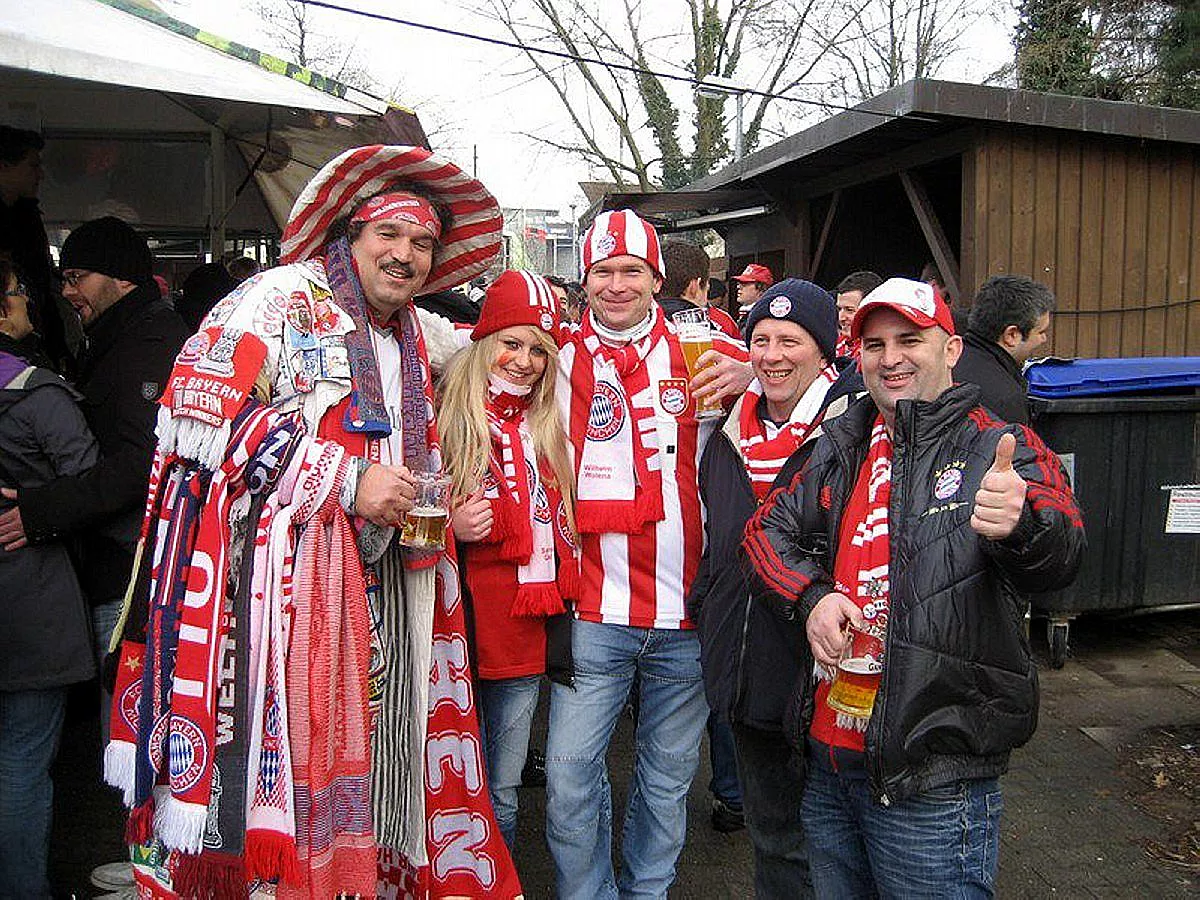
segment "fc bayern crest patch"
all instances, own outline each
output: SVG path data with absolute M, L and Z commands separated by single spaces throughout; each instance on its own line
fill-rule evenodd
M 963 478 L 962 468 L 951 466 L 939 473 L 936 478 L 934 488 L 934 496 L 939 500 L 946 500 L 955 495 L 960 489 Z
M 659 401 L 664 411 L 673 416 L 679 416 L 687 409 L 689 398 L 686 380 L 681 378 L 659 380 L 658 385 Z
M 540 316 L 540 322 L 542 330 L 550 333 L 554 333 L 554 318 L 552 313 L 548 310 L 543 310 Z
M 590 406 L 587 436 L 589 440 L 600 441 L 611 439 L 620 431 L 626 416 L 624 401 L 619 392 L 611 385 L 604 382 L 597 382 Z
M 791 313 L 792 307 L 791 300 L 785 296 L 776 296 L 770 301 L 768 309 L 771 315 L 777 318 L 785 318 Z

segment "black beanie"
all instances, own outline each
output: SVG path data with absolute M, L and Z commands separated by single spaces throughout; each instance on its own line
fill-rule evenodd
M 755 326 L 765 318 L 791 321 L 803 328 L 815 341 L 823 357 L 830 362 L 834 360 L 836 353 L 838 319 L 835 300 L 832 295 L 818 285 L 802 279 L 787 278 L 770 286 L 748 312 L 743 332 L 746 343 L 750 343 Z
M 95 272 L 136 284 L 147 284 L 153 280 L 153 257 L 145 239 L 128 224 L 117 218 L 109 216 L 86 222 L 71 232 L 64 242 L 60 256 L 60 268 L 65 269 L 77 269 Z

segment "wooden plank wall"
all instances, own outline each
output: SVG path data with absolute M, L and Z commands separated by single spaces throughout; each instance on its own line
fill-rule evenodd
M 1057 295 L 1059 312 L 1054 319 L 1050 351 L 1058 355 L 1118 357 L 1200 355 L 1200 150 L 1193 147 L 1029 128 L 985 128 L 963 158 L 963 211 L 962 260 L 964 291 L 969 297 L 990 274 L 1026 274 L 1049 285 Z

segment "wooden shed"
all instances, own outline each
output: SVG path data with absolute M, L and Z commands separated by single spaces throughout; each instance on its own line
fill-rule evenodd
M 1200 355 L 1200 112 L 918 79 L 761 150 L 677 193 L 610 197 L 609 207 L 628 201 L 672 230 L 712 226 L 724 235 L 731 273 L 753 260 L 769 265 L 777 275 L 804 276 L 832 288 L 845 274 L 860 269 L 915 278 L 927 261 L 936 262 L 957 305 L 965 307 L 989 274 L 1026 274 L 1049 285 L 1059 298 L 1050 352 L 1072 356 Z

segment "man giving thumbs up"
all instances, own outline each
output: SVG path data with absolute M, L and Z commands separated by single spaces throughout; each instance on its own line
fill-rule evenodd
M 998 776 L 1006 770 L 1010 751 L 1029 739 L 1037 723 L 1038 681 L 1022 629 L 1028 591 L 1057 589 L 1075 578 L 1085 540 L 1080 516 L 1060 462 L 1028 428 L 1002 423 L 980 405 L 977 385 L 954 385 L 951 372 L 963 349 L 948 309 L 926 284 L 892 278 L 863 298 L 851 326 L 851 339 L 861 339 L 861 369 L 868 394 L 835 419 L 827 418 L 807 466 L 791 485 L 769 496 L 747 527 L 743 550 L 751 568 L 750 591 L 786 617 L 804 623 L 814 678 L 799 680 L 795 708 L 804 711 L 791 740 L 807 756 L 807 781 L 800 814 L 809 842 L 815 896 L 992 896 L 997 868 L 1001 801 Z

